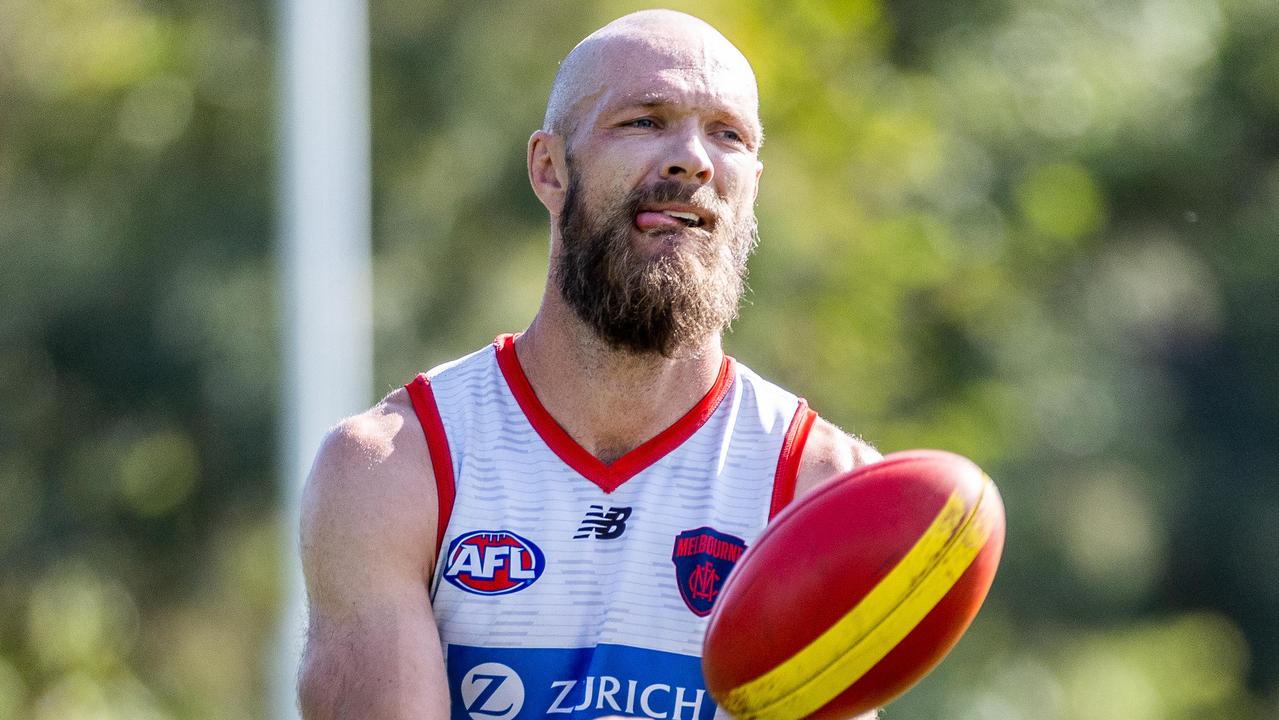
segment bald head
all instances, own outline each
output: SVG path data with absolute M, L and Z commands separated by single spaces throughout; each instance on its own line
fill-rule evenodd
M 632 80 L 646 73 L 683 72 L 698 75 L 701 81 L 716 83 L 715 90 L 733 97 L 748 107 L 753 122 L 758 126 L 758 92 L 753 72 L 744 55 L 712 26 L 693 16 L 671 10 L 646 10 L 623 16 L 586 37 L 568 55 L 561 64 L 553 83 L 542 129 L 568 139 L 591 107 L 622 80 Z

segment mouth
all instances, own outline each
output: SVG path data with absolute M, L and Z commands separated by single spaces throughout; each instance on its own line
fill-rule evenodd
M 703 223 L 703 219 L 696 214 L 691 212 L 668 210 L 664 210 L 663 214 L 682 221 L 689 227 L 700 227 Z
M 701 228 L 706 225 L 707 219 L 701 211 L 691 206 L 645 205 L 640 207 L 635 217 L 635 224 L 642 231 L 665 229 Z

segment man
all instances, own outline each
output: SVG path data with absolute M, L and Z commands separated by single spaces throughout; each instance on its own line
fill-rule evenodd
M 816 417 L 804 402 L 723 356 L 720 333 L 737 312 L 747 256 L 756 240 L 753 207 L 761 171 L 757 88 L 747 59 L 714 29 L 689 15 L 648 10 L 621 18 L 586 38 L 565 59 L 554 82 L 543 127 L 529 139 L 527 163 L 532 189 L 551 215 L 550 269 L 542 303 L 528 330 L 422 376 L 366 413 L 343 421 L 324 441 L 305 493 L 302 544 L 310 604 L 310 633 L 299 686 L 307 718 L 513 718 L 630 716 L 710 719 L 716 711 L 701 679 L 698 655 L 708 613 L 728 571 L 779 508 L 826 479 L 880 457 L 874 450 Z

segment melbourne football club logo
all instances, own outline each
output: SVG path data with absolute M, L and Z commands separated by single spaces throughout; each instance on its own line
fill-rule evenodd
M 682 598 L 693 613 L 703 617 L 709 614 L 726 578 L 746 548 L 745 542 L 740 538 L 705 527 L 680 532 L 675 541 L 672 559 L 675 566 L 677 583 Z
M 467 672 L 460 683 L 459 690 L 465 709 L 473 720 L 511 720 L 521 711 L 525 698 L 525 690 L 521 677 L 511 668 L 501 663 L 489 662 L 478 665 Z
M 475 531 L 459 536 L 451 542 L 446 557 L 444 577 L 448 582 L 467 592 L 480 595 L 502 595 L 520 591 L 534 583 L 541 575 L 545 567 L 545 555 L 534 543 L 509 531 L 497 530 L 493 531 Z

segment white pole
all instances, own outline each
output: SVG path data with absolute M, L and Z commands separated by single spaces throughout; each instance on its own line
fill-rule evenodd
M 271 717 L 281 720 L 297 719 L 296 676 L 305 631 L 305 597 L 297 549 L 298 509 L 302 486 L 324 432 L 336 421 L 367 406 L 371 401 L 370 163 L 367 0 L 282 0 L 280 28 L 281 125 L 280 188 L 282 245 L 281 262 L 285 332 L 284 375 L 282 379 L 283 437 L 281 515 L 284 532 L 284 604 L 275 661 Z

